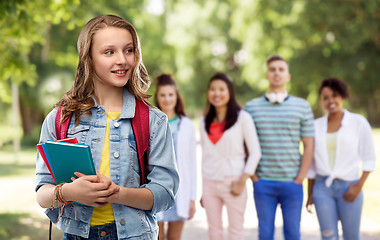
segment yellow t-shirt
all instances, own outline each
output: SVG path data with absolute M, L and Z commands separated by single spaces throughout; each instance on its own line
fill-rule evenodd
M 334 168 L 336 155 L 337 141 L 337 132 L 332 132 L 334 133 L 327 133 L 326 137 L 327 153 L 328 151 L 329 163 L 330 169 L 333 170 Z
M 99 172 L 110 179 L 110 142 L 109 138 L 110 132 L 110 120 L 116 120 L 120 117 L 120 112 L 107 112 L 107 121 L 103 148 L 102 155 Z M 94 208 L 94 209 L 90 224 L 92 226 L 102 225 L 114 222 L 114 216 L 112 206 L 112 204 L 108 204 L 101 208 Z

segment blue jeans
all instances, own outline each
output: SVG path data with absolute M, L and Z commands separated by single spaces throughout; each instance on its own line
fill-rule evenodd
M 300 223 L 303 200 L 303 188 L 301 184 L 297 184 L 293 182 L 283 182 L 263 180 L 260 180 L 254 183 L 254 198 L 259 224 L 259 240 L 274 240 L 275 216 L 278 203 L 281 205 L 284 227 L 284 236 L 286 240 L 300 240 Z
M 338 221 L 341 221 L 343 233 L 343 238 L 346 240 L 356 240 L 360 239 L 360 225 L 363 200 L 363 193 L 361 192 L 353 203 L 343 201 L 343 195 L 347 192 L 349 185 L 358 182 L 356 181 L 352 181 L 334 180 L 332 184 L 329 188 L 326 187 L 325 182 L 326 177 L 317 176 L 313 188 L 313 198 L 320 226 L 322 240 L 339 239 L 338 226 Z
M 78 236 L 65 233 L 64 236 L 65 237 L 61 240 L 82 240 L 86 239 L 97 240 L 118 240 L 117 231 L 115 222 L 109 224 L 97 226 L 92 226 L 90 229 L 89 237 L 85 238 Z

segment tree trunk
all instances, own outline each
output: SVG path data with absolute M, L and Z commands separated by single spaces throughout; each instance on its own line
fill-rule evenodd
M 18 86 L 14 83 L 12 83 L 12 104 L 13 120 L 13 124 L 14 138 L 13 142 L 14 150 L 14 159 L 16 163 L 19 161 L 20 143 L 20 137 L 19 124 L 20 115 L 19 102 L 19 97 Z

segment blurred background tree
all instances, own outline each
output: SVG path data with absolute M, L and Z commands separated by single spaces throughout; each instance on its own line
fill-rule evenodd
M 46 1 L 42 0 L 6 0 L 0 2 L 0 50 L 2 54 L 0 62 L 0 105 L 2 113 L 0 117 L 0 125 L 6 125 L 12 121 L 11 110 L 11 84 L 19 86 L 20 110 L 24 144 L 35 144 L 38 140 L 39 130 L 44 117 L 52 108 L 54 104 L 70 87 L 74 79 L 78 59 L 76 47 L 77 38 L 82 27 L 90 19 L 101 14 L 116 14 L 130 21 L 136 28 L 142 44 L 143 59 L 153 82 L 149 92 L 154 93 L 154 77 L 163 72 L 173 74 L 185 99 L 188 112 L 191 117 L 198 117 L 203 111 L 206 100 L 206 91 L 209 78 L 217 71 L 227 72 L 234 81 L 239 102 L 243 105 L 247 101 L 264 93 L 268 85 L 265 79 L 265 63 L 267 56 L 277 53 L 289 60 L 292 78 L 288 91 L 292 94 L 306 98 L 311 104 L 317 117 L 322 114 L 319 109 L 317 91 L 320 81 L 327 77 L 339 77 L 350 85 L 351 98 L 349 108 L 366 116 L 374 127 L 380 125 L 380 78 L 377 72 L 380 66 L 380 2 L 361 0 L 305 0 L 286 1 L 282 0 L 210 0 L 206 1 L 196 0 L 191 1 L 185 0 L 101 0 L 97 1 L 69 0 Z

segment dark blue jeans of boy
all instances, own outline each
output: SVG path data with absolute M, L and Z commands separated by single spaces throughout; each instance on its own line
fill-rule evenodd
M 282 211 L 284 227 L 284 236 L 286 240 L 300 240 L 300 225 L 301 213 L 303 202 L 303 189 L 302 184 L 298 184 L 293 182 L 283 182 L 263 180 L 260 180 L 254 183 L 254 198 L 259 224 L 259 240 L 274 240 L 275 220 L 277 205 L 280 204 Z

